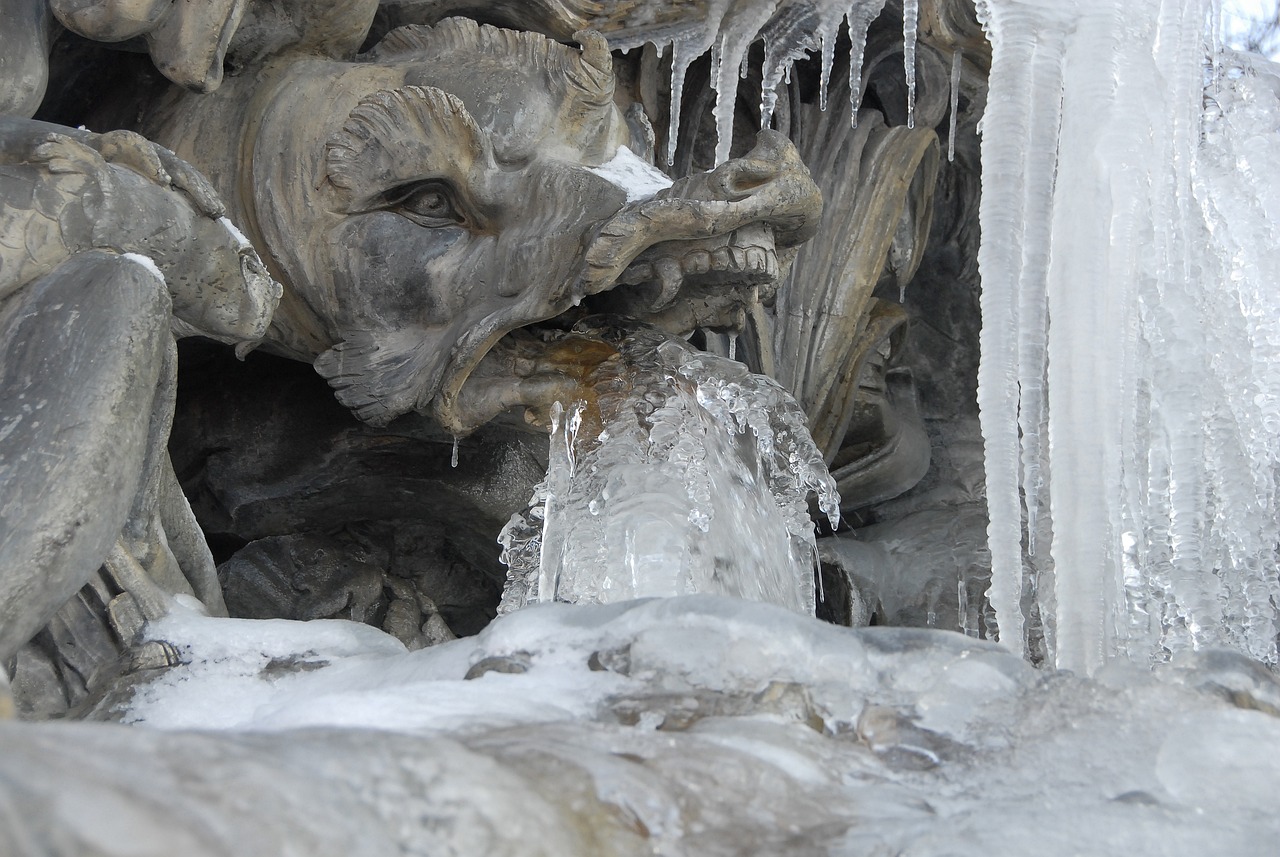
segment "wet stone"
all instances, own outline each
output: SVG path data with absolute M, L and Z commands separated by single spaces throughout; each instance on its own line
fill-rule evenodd
M 526 653 L 515 653 L 508 655 L 492 656 L 484 658 L 471 666 L 466 673 L 463 679 L 468 680 L 476 679 L 492 672 L 508 674 L 523 674 L 531 668 L 531 657 Z

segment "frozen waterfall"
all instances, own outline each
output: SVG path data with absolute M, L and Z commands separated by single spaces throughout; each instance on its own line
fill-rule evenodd
M 1222 52 L 1209 41 L 1215 8 L 1207 2 L 1085 0 L 1075 3 L 988 0 L 978 4 L 994 50 L 988 110 L 983 119 L 981 417 L 986 446 L 993 601 L 1004 643 L 1022 652 L 1028 598 L 1037 599 L 1048 650 L 1059 667 L 1092 672 L 1113 656 L 1154 663 L 1185 649 L 1224 644 L 1274 664 L 1278 596 L 1276 467 L 1280 446 L 1280 296 L 1274 285 L 1280 266 L 1280 174 L 1276 141 L 1280 80 L 1245 57 Z

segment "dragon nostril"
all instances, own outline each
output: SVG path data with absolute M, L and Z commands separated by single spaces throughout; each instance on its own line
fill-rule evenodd
M 757 188 L 767 183 L 777 177 L 778 171 L 776 165 L 752 159 L 735 162 L 730 178 L 731 189 L 740 194 Z

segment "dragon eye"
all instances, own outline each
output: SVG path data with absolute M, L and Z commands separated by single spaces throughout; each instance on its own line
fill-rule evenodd
M 405 184 L 392 189 L 383 194 L 381 207 L 395 211 L 410 220 L 424 227 L 438 227 L 464 224 L 465 220 L 455 205 L 451 189 L 441 181 L 428 180 Z

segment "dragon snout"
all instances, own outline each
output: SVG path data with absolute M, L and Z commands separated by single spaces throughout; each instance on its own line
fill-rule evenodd
M 821 194 L 792 143 L 779 133 L 762 130 L 753 149 L 742 157 L 730 160 L 711 171 L 682 178 L 652 197 L 627 205 L 602 226 L 587 250 L 585 293 L 589 295 L 609 290 L 620 283 L 636 283 L 642 280 L 646 262 L 663 292 L 670 290 L 677 268 L 689 274 L 690 266 L 726 269 L 733 265 L 747 272 L 769 267 L 769 254 L 804 242 L 815 233 L 822 210 Z M 758 233 L 767 229 L 770 238 L 734 242 L 733 235 Z M 731 249 L 735 246 L 743 252 L 740 261 Z M 677 243 L 685 249 L 668 251 Z M 716 249 L 725 249 L 717 260 Z

